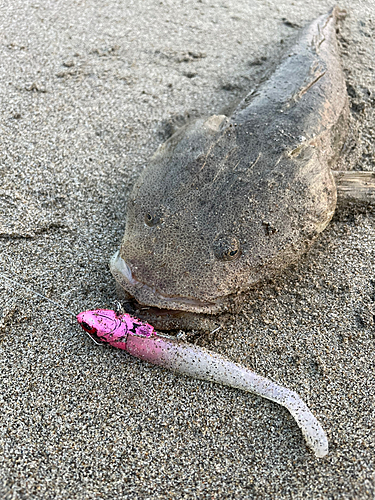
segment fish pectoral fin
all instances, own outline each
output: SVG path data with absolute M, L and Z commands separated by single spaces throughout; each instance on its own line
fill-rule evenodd
M 188 151 L 192 150 L 192 160 L 205 150 L 206 145 L 208 145 L 212 139 L 228 121 L 227 115 L 213 115 L 212 116 L 192 119 L 184 125 L 176 129 L 173 134 L 165 142 L 161 144 L 152 157 L 153 162 L 163 161 L 171 157 L 177 148 Z
M 203 126 L 209 129 L 214 132 L 218 132 L 222 124 L 227 118 L 225 115 L 212 115 L 204 122 Z
M 338 204 L 342 205 L 351 202 L 375 204 L 375 172 L 365 171 L 360 172 L 358 171 L 332 171 L 335 181 L 337 190 Z

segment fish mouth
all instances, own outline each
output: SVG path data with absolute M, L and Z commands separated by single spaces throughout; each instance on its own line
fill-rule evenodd
M 162 309 L 193 312 L 207 314 L 213 314 L 219 311 L 221 307 L 221 299 L 214 302 L 203 301 L 188 297 L 174 296 L 168 296 L 164 295 L 155 288 L 139 281 L 135 278 L 130 267 L 122 258 L 118 250 L 110 260 L 110 270 L 116 281 L 123 289 L 131 295 L 141 304 Z

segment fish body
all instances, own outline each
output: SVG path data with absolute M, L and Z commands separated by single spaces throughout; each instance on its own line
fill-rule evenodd
M 87 333 L 96 341 L 109 344 L 147 362 L 167 368 L 179 373 L 201 379 L 211 381 L 254 393 L 277 403 L 288 409 L 301 429 L 307 444 L 314 452 L 317 457 L 324 457 L 328 452 L 328 442 L 325 433 L 320 424 L 298 394 L 263 377 L 238 364 L 234 363 L 218 354 L 198 346 L 185 343 L 174 338 L 157 334 L 152 326 L 126 314 L 119 314 L 112 310 L 99 309 L 80 313 L 77 317 L 78 322 Z
M 331 170 L 335 166 L 346 137 L 348 126 L 348 99 L 336 39 L 336 20 L 339 14 L 336 8 L 306 27 L 268 81 L 263 84 L 255 94 L 248 95 L 230 118 L 220 115 L 198 120 L 179 131 L 160 147 L 136 183 L 129 200 L 125 233 L 120 249 L 111 260 L 111 270 L 120 288 L 135 298 L 138 303 L 155 308 L 201 314 L 215 314 L 226 310 L 231 297 L 280 272 L 308 249 L 320 232 L 324 230 L 334 214 L 337 196 L 335 183 Z

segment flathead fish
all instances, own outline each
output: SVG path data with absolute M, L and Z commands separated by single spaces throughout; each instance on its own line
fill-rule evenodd
M 232 297 L 279 273 L 306 251 L 332 219 L 338 198 L 333 172 L 346 138 L 349 119 L 348 97 L 336 37 L 336 21 L 341 12 L 336 8 L 307 26 L 271 76 L 256 92 L 245 97 L 232 116 L 217 115 L 197 120 L 180 130 L 159 148 L 135 185 L 128 203 L 125 234 L 120 249 L 111 260 L 111 270 L 120 288 L 142 305 L 152 307 L 159 319 L 165 310 L 177 316 L 183 313 L 216 314 L 226 310 Z

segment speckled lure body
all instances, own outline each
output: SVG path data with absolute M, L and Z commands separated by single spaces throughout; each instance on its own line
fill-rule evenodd
M 306 405 L 296 393 L 285 388 L 216 353 L 200 347 L 180 341 L 172 337 L 158 335 L 152 326 L 126 314 L 117 314 L 116 311 L 100 309 L 80 313 L 76 318 L 84 330 L 96 341 L 109 344 L 147 362 L 167 368 L 180 373 L 200 379 L 211 381 L 254 393 L 277 403 L 288 409 L 301 429 L 307 444 L 311 447 L 317 457 L 324 457 L 328 452 L 328 441 L 323 429 Z

